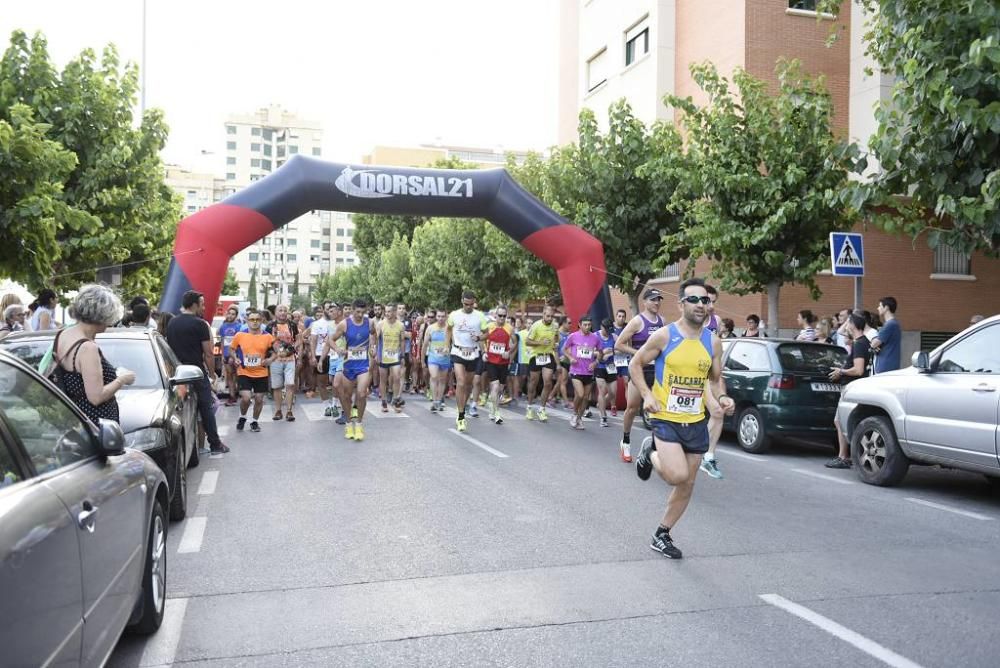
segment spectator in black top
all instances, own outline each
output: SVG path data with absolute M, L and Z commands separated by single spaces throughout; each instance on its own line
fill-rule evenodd
M 208 323 L 203 319 L 205 308 L 203 294 L 192 290 L 183 294 L 181 313 L 170 320 L 166 330 L 167 341 L 182 364 L 194 365 L 200 367 L 204 373 L 201 379 L 192 385 L 197 395 L 199 412 L 204 430 L 210 445 L 212 454 L 221 454 L 229 451 L 228 447 L 222 443 L 218 433 L 214 409 L 214 398 L 211 385 L 214 380 L 214 356 L 211 333 Z
M 747 316 L 746 323 L 746 328 L 742 337 L 749 337 L 753 338 L 766 337 L 766 334 L 759 328 L 760 324 L 760 317 L 756 314 L 751 314 Z
M 870 340 L 864 334 L 867 323 L 865 317 L 853 312 L 848 319 L 847 325 L 848 333 L 853 339 L 851 354 L 843 368 L 832 370 L 829 375 L 830 381 L 845 382 L 869 375 L 869 365 L 871 354 L 871 347 Z M 838 456 L 827 463 L 825 467 L 841 469 L 851 468 L 852 464 L 849 445 L 839 421 L 835 418 L 834 422 L 837 430 L 839 449 Z
M 135 382 L 135 373 L 125 369 L 117 370 L 102 354 L 94 338 L 120 319 L 123 311 L 121 302 L 111 289 L 103 285 L 91 284 L 80 288 L 70 309 L 70 315 L 77 321 L 76 325 L 58 333 L 54 342 L 54 356 L 58 365 L 54 379 L 68 397 L 96 424 L 101 418 L 119 422 L 119 408 L 115 395 L 119 390 Z
M 128 327 L 135 328 L 146 330 L 151 329 L 156 329 L 156 324 L 151 317 L 151 310 L 149 305 L 144 303 L 138 303 L 133 306 L 131 312 L 131 317 Z

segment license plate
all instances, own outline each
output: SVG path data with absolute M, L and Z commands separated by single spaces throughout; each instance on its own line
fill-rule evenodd
M 835 392 L 840 393 L 843 387 L 837 384 L 827 383 L 812 383 L 811 386 L 813 391 L 822 392 Z

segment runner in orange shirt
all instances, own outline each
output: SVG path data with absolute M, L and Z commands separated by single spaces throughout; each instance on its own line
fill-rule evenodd
M 237 366 L 237 380 L 240 397 L 240 417 L 237 423 L 237 430 L 242 431 L 246 423 L 246 415 L 250 405 L 251 393 L 254 399 L 254 413 L 250 427 L 253 432 L 261 432 L 258 420 L 263 408 L 264 395 L 268 391 L 269 379 L 269 367 L 276 355 L 273 349 L 274 337 L 262 331 L 262 316 L 258 313 L 249 313 L 248 318 L 248 332 L 238 332 L 233 339 L 230 347 Z

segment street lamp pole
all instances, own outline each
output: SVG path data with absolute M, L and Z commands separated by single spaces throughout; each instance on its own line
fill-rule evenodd
M 143 117 L 146 106 L 146 60 L 147 4 L 147 0 L 143 0 L 142 7 L 142 32 L 141 55 L 141 85 L 140 108 L 140 117 Z

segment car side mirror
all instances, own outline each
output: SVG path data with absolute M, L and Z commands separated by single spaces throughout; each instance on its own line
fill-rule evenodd
M 918 351 L 913 354 L 911 361 L 912 366 L 922 372 L 930 372 L 930 361 L 928 353 L 924 351 Z
M 176 370 L 174 376 L 169 379 L 170 388 L 172 388 L 178 385 L 188 385 L 199 381 L 205 376 L 203 371 L 200 367 L 193 365 L 179 365 Z
M 99 435 L 101 454 L 106 457 L 109 456 L 115 456 L 123 454 L 125 445 L 125 439 L 119 423 L 110 420 L 102 419 L 99 422 Z

